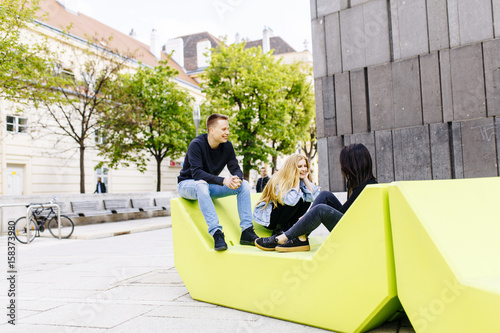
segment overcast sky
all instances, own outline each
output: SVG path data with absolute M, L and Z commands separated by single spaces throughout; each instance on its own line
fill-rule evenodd
M 149 45 L 151 29 L 155 28 L 159 33 L 162 44 L 169 39 L 184 35 L 207 31 L 218 37 L 227 36 L 229 42 L 234 42 L 234 35 L 238 32 L 242 38 L 248 38 L 252 40 L 261 39 L 264 26 L 268 26 L 274 31 L 274 35 L 282 38 L 298 51 L 302 51 L 304 47 L 304 40 L 309 40 L 308 49 L 311 50 L 310 6 L 309 0 L 79 0 L 79 7 L 80 11 L 124 33 L 129 33 L 132 28 L 136 31 L 138 39 Z

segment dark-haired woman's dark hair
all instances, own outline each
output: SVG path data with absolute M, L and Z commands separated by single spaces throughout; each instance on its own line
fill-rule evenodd
M 352 144 L 343 148 L 340 154 L 340 158 L 341 172 L 347 181 L 348 195 L 350 195 L 355 188 L 362 184 L 376 179 L 373 174 L 372 167 L 372 161 L 371 156 L 367 148 L 362 144 Z

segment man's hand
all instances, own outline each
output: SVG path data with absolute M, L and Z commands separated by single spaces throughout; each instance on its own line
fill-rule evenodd
M 233 189 L 238 189 L 241 185 L 241 179 L 237 176 L 232 176 L 230 177 L 225 177 L 223 183 L 225 185 L 229 188 L 235 190 Z

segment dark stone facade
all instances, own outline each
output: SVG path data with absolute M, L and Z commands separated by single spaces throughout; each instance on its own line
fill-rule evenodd
M 442 179 L 500 176 L 500 0 L 311 0 L 311 6 L 317 126 L 321 187 L 333 191 L 342 191 L 346 188 L 340 172 L 338 157 L 343 145 L 358 142 L 366 144 L 374 159 L 374 170 L 380 182 L 407 180 Z

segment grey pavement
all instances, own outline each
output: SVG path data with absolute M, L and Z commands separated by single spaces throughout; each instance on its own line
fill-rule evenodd
M 193 300 L 174 267 L 172 236 L 169 216 L 149 219 L 80 226 L 75 227 L 74 239 L 58 240 L 51 237 L 36 238 L 31 245 L 18 244 L 16 251 L 17 284 L 15 288 L 16 296 L 16 326 L 8 324 L 7 307 L 11 298 L 8 294 L 9 284 L 6 277 L 0 280 L 0 309 L 0 332 L 185 332 L 328 332 L 324 330 L 223 307 Z M 409 333 L 414 332 L 406 318 L 386 325 L 371 332 L 374 333 Z M 8 240 L 6 236 L 0 236 L 0 265 L 8 278 L 7 257 Z

